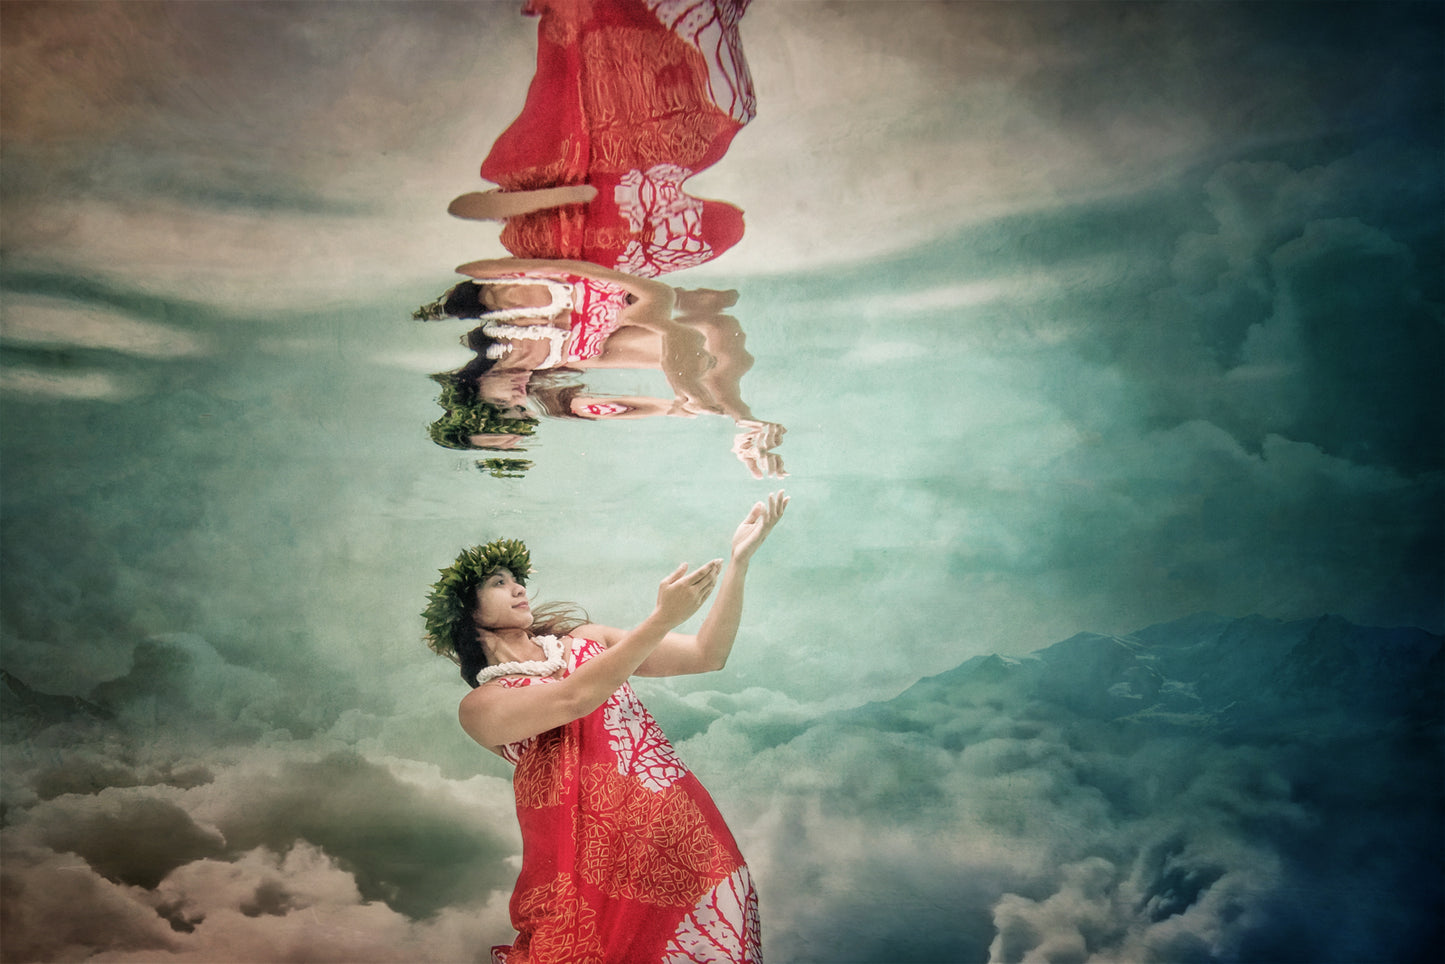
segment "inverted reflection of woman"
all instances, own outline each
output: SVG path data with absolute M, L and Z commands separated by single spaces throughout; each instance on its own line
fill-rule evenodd
M 483 322 L 473 341 L 487 340 L 484 350 L 494 363 L 493 371 L 536 372 L 555 369 L 654 368 L 662 370 L 689 414 L 724 413 L 741 422 L 754 419 L 739 397 L 737 382 L 754 360 L 743 348 L 743 333 L 735 320 L 720 313 L 736 301 L 736 293 L 703 289 L 687 290 L 584 262 L 556 260 L 496 259 L 471 262 L 456 269 L 474 279 L 454 286 L 434 302 L 412 312 L 418 320 L 471 319 Z
M 627 362 L 630 343 L 642 337 L 661 344 L 661 359 L 675 361 L 671 367 L 684 368 L 683 359 L 696 353 L 701 346 L 697 333 L 671 319 L 678 295 L 671 286 L 585 262 L 561 260 L 494 259 L 469 262 L 456 270 L 474 279 L 448 290 L 442 307 L 447 315 L 480 318 L 488 335 L 513 341 L 508 354 L 525 355 L 533 371 L 586 362 L 595 367 L 638 367 Z M 522 367 L 521 360 L 513 358 L 512 367 Z
M 738 241 L 743 232 L 742 213 L 728 204 L 689 197 L 681 188 L 685 179 L 719 161 L 735 135 L 755 114 L 755 99 L 737 28 L 749 0 L 528 0 L 523 11 L 539 16 L 537 68 L 521 114 L 499 137 L 481 167 L 482 177 L 502 186 L 500 191 L 462 195 L 449 208 L 459 217 L 504 220 L 502 244 L 518 257 L 579 259 L 649 277 L 707 262 Z
M 534 393 L 549 416 L 592 420 L 641 418 L 655 415 L 692 416 L 709 413 L 730 417 L 740 429 L 733 450 L 755 478 L 783 477 L 782 459 L 772 450 L 783 441 L 784 426 L 756 418 L 742 397 L 740 380 L 753 364 L 741 325 L 725 311 L 736 302 L 736 291 L 673 288 L 656 281 L 577 262 L 501 259 L 472 262 L 457 270 L 475 276 L 412 313 L 419 320 L 468 319 L 483 322 L 464 339 L 478 356 L 460 371 L 444 377 L 455 383 L 465 382 L 473 404 L 500 411 L 524 406 Z M 560 384 L 533 376 L 603 369 L 660 369 L 675 394 L 671 400 L 644 397 L 600 398 L 575 390 L 563 401 Z M 452 447 L 464 443 L 482 422 L 496 421 L 460 411 L 447 415 L 448 441 L 432 431 L 433 440 Z
M 493 949 L 493 960 L 507 964 L 572 964 L 614 962 L 761 962 L 757 900 L 744 860 L 711 798 L 678 756 L 627 683 L 632 675 L 667 676 L 714 671 L 726 662 L 740 622 L 744 580 L 751 558 L 783 513 L 789 499 L 781 491 L 754 506 L 733 536 L 730 565 L 714 560 L 689 573 L 684 563 L 661 581 L 654 611 L 630 631 L 592 624 L 563 610 L 531 607 L 524 584 L 531 570 L 527 549 L 518 541 L 499 541 L 464 551 L 433 588 L 425 613 L 429 646 L 459 663 L 463 678 L 475 688 L 460 703 L 460 724 L 473 739 L 515 764 L 514 788 L 523 841 L 522 866 L 510 904 L 515 943 Z M 699 609 L 716 584 L 719 594 L 695 636 L 673 631 Z

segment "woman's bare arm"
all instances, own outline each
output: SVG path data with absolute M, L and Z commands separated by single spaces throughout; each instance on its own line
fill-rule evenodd
M 754 358 L 745 348 L 745 335 L 736 319 L 729 316 L 687 316 L 681 321 L 701 331 L 705 339 L 705 350 L 716 362 L 703 374 L 703 384 L 724 414 L 739 422 L 754 419 L 753 414 L 741 395 L 741 378 L 753 366 Z
M 693 674 L 719 670 L 724 667 L 732 649 L 740 623 L 744 594 L 744 584 L 751 557 L 781 517 L 789 501 L 785 493 L 778 491 L 770 495 L 766 502 L 756 503 L 733 535 L 732 560 L 722 578 L 716 598 L 696 636 L 669 632 L 636 670 L 637 675 L 658 677 Z
M 464 194 L 454 199 L 448 206 L 448 213 L 459 218 L 474 220 L 501 220 L 534 212 L 571 204 L 590 203 L 597 195 L 597 189 L 590 185 L 572 185 L 522 191 L 506 191 L 499 189 Z

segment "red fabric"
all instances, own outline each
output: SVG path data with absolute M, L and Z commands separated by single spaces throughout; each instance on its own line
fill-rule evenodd
M 677 757 L 669 742 L 628 685 L 621 687 L 602 707 L 585 717 L 503 750 L 516 765 L 514 787 L 523 840 L 523 863 L 511 903 L 512 922 L 519 934 L 513 945 L 493 948 L 493 960 L 507 964 L 703 964 L 762 964 L 756 896 L 739 850 L 706 790 Z M 597 642 L 573 640 L 576 666 L 604 650 Z M 502 686 L 555 685 L 556 680 L 507 678 Z
M 743 233 L 742 211 L 723 202 L 695 199 L 681 190 L 684 179 L 720 160 L 738 130 L 753 116 L 754 97 L 736 26 L 750 0 L 533 0 L 526 10 L 539 16 L 537 69 L 521 114 L 498 139 L 480 168 L 483 177 L 510 191 L 587 183 L 598 187 L 598 197 L 589 204 L 567 206 L 508 219 L 501 234 L 504 246 L 516 257 L 585 260 L 649 278 L 706 262 L 736 243 Z
M 499 274 L 491 281 L 511 278 L 542 277 L 571 286 L 571 309 L 565 312 L 565 323 L 570 333 L 562 362 L 587 360 L 601 355 L 608 339 L 620 326 L 620 314 L 629 305 L 627 289 L 615 282 L 584 277 L 570 272 L 553 272 L 525 274 L 518 272 Z
M 579 361 L 594 358 L 602 353 L 608 338 L 620 325 L 620 314 L 627 306 L 628 291 L 618 284 L 570 275 L 560 276 L 573 284 L 573 308 L 571 314 L 571 335 L 568 341 L 566 361 Z

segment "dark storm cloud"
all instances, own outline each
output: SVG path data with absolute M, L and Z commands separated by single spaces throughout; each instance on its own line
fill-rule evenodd
M 247 960 L 293 959 L 293 952 L 276 952 L 275 942 L 296 944 L 304 918 L 331 920 L 335 927 L 354 915 L 352 935 L 330 950 L 295 951 L 296 959 L 405 960 L 457 954 L 451 943 L 461 933 L 473 934 L 492 914 L 477 916 L 478 909 L 505 889 L 514 874 L 515 828 L 491 826 L 498 797 L 420 774 L 404 779 L 351 753 L 296 759 L 293 747 L 247 754 L 245 761 L 212 762 L 212 780 L 187 786 L 142 785 L 111 774 L 112 787 L 96 793 L 73 792 L 27 802 L 14 793 L 5 836 L 7 909 L 6 960 L 81 958 L 101 949 L 151 960 L 171 959 L 155 948 L 165 947 L 180 959 L 204 960 L 229 944 Z M 83 920 L 56 927 L 54 917 L 70 913 L 66 895 L 95 910 Z
M 230 846 L 246 850 L 262 845 L 281 853 L 299 838 L 316 845 L 353 872 L 364 899 L 385 901 L 396 910 L 415 918 L 427 917 L 454 903 L 464 903 L 510 882 L 511 873 L 502 860 L 513 852 L 502 834 L 487 831 L 484 815 L 466 812 L 467 801 L 426 795 L 394 778 L 387 770 L 349 753 L 311 762 L 284 765 L 267 788 L 217 821 Z
M 173 869 L 197 859 L 223 853 L 223 838 L 213 830 L 208 833 L 196 824 L 182 807 L 168 801 L 119 793 L 103 793 L 95 797 L 67 798 L 46 807 L 31 819 L 27 829 L 55 853 L 76 853 L 101 875 L 116 882 L 152 889 Z
M 1324 451 L 1362 463 L 1386 465 L 1411 473 L 1441 468 L 1442 415 L 1436 374 L 1445 362 L 1445 341 L 1431 305 L 1440 298 L 1441 233 L 1435 217 L 1442 201 L 1439 172 L 1426 154 L 1383 149 L 1300 171 L 1282 163 L 1235 163 L 1219 169 L 1204 186 L 1213 228 L 1181 236 L 1171 265 L 1176 284 L 1158 291 L 1149 314 L 1135 332 L 1122 332 L 1124 364 L 1152 388 L 1154 412 L 1161 417 L 1205 417 L 1220 422 L 1253 448 L 1269 433 L 1319 445 Z

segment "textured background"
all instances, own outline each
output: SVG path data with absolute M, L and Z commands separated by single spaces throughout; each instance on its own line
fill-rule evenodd
M 734 288 L 755 365 L 743 393 L 759 416 L 783 423 L 792 508 L 753 568 L 743 634 L 727 671 L 640 689 L 717 799 L 758 873 L 768 951 L 774 961 L 1433 960 L 1440 949 L 1440 633 L 1442 629 L 1442 18 L 1438 4 L 759 2 L 742 23 L 760 114 L 692 190 L 743 206 L 749 231 L 739 247 L 675 283 Z M 731 426 L 718 419 L 542 424 L 524 480 L 495 480 L 426 440 L 436 372 L 464 361 L 452 328 L 412 326 L 409 309 L 443 289 L 455 263 L 502 253 L 493 228 L 445 216 L 531 79 L 533 25 L 510 3 L 4 3 L 0 113 L 2 481 L 5 960 L 479 960 L 500 940 L 519 848 L 505 766 L 469 743 L 454 723 L 462 683 L 418 642 L 424 589 L 462 543 L 512 534 L 532 546 L 539 595 L 581 601 L 598 621 L 626 625 L 645 614 L 662 573 L 721 554 L 732 526 L 765 491 L 730 455 Z M 596 386 L 660 393 L 657 373 L 611 374 Z

